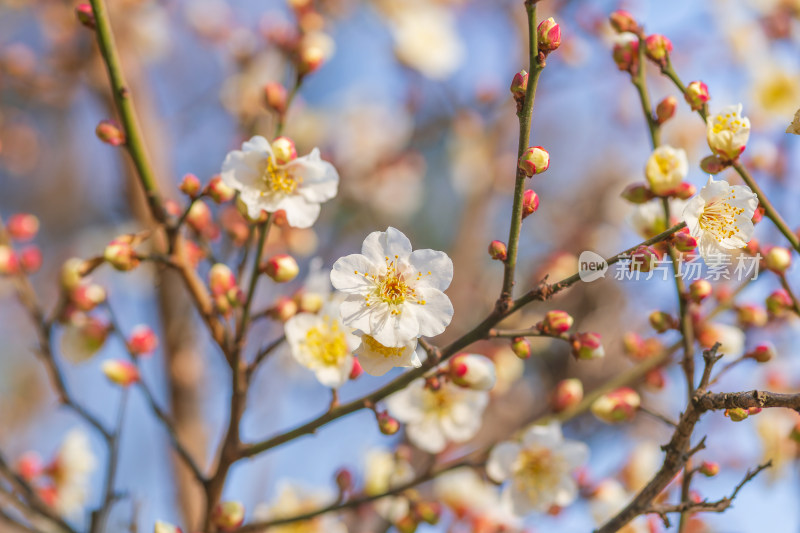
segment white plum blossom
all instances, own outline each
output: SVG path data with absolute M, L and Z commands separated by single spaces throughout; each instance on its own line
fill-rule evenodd
M 620 482 L 613 479 L 606 479 L 599 483 L 592 496 L 589 505 L 592 516 L 598 526 L 602 525 L 612 518 L 620 511 L 631 501 L 633 496 L 627 492 Z M 640 516 L 621 528 L 618 533 L 652 533 L 645 517 Z
M 371 496 L 382 494 L 393 488 L 409 482 L 414 479 L 415 475 L 412 467 L 406 459 L 392 452 L 382 449 L 374 449 L 367 452 L 364 485 L 364 491 L 366 495 Z M 408 499 L 401 496 L 387 496 L 375 501 L 375 509 L 377 513 L 390 522 L 395 522 L 408 514 L 410 509 Z
M 254 519 L 261 521 L 274 520 L 296 516 L 300 514 L 310 512 L 331 504 L 335 501 L 335 496 L 330 492 L 323 490 L 312 490 L 291 482 L 282 482 L 279 487 L 277 497 L 271 504 L 259 506 L 254 513 Z M 324 514 L 307 520 L 289 524 L 269 527 L 270 533 L 347 533 L 347 528 L 342 521 L 333 514 Z
M 87 434 L 79 429 L 72 429 L 65 437 L 48 471 L 53 480 L 55 489 L 55 506 L 60 515 L 67 516 L 74 516 L 82 510 L 88 498 L 90 476 L 96 467 L 96 459 L 91 450 Z
M 488 392 L 460 387 L 449 381 L 443 381 L 437 390 L 427 387 L 424 378 L 413 382 L 405 388 L 390 396 L 386 400 L 389 413 L 398 420 L 406 424 L 406 433 L 410 441 L 419 448 L 430 453 L 440 453 L 449 442 L 465 442 L 474 437 L 480 428 L 482 416 L 489 400 Z
M 710 177 L 707 184 L 694 196 L 687 203 L 682 215 L 691 235 L 698 242 L 698 251 L 706 261 L 713 258 L 744 247 L 752 237 L 754 230 L 752 218 L 758 205 L 757 196 L 747 186 L 739 185 L 731 186 L 728 182 Z
M 352 333 L 351 329 L 343 325 L 333 309 L 324 309 L 319 313 L 299 313 L 286 322 L 284 329 L 291 353 L 297 362 L 313 371 L 318 381 L 327 387 L 338 388 L 348 380 L 354 363 L 353 352 L 359 343 L 358 337 Z
M 667 145 L 662 145 L 655 149 L 646 163 L 645 172 L 646 177 L 652 191 L 657 195 L 665 195 L 676 189 L 681 183 L 688 173 L 688 162 L 686 152 L 682 149 L 677 149 Z
M 687 201 L 675 198 L 669 198 L 670 214 L 670 219 L 669 224 L 665 221 L 663 205 L 661 201 L 653 201 L 636 205 L 628 218 L 629 223 L 639 235 L 645 239 L 651 238 L 665 231 L 679 222 Z
M 453 315 L 453 306 L 444 292 L 450 284 L 453 274 L 453 263 L 444 252 L 425 249 L 413 251 L 409 239 L 397 229 L 390 227 L 384 232 L 377 231 L 368 235 L 364 241 L 361 254 L 352 254 L 336 260 L 331 273 L 331 280 L 334 287 L 347 295 L 340 308 L 344 324 L 359 330 L 373 338 L 385 347 L 396 348 L 407 346 L 410 340 L 423 336 L 431 337 L 441 334 L 449 324 Z
M 499 490 L 496 486 L 479 476 L 474 469 L 467 467 L 461 467 L 437 477 L 434 481 L 433 489 L 437 499 L 449 507 L 457 517 L 461 517 L 466 520 L 479 523 L 487 528 L 494 526 L 491 530 L 516 531 L 521 524 L 522 520 L 512 512 L 509 501 L 501 499 Z
M 370 335 L 364 334 L 361 337 L 361 343 L 354 353 L 357 357 L 364 371 L 373 376 L 381 376 L 395 367 L 420 367 L 423 362 L 417 352 L 417 339 L 410 339 L 401 346 L 397 347 L 386 347 Z
M 713 322 L 704 325 L 698 332 L 698 336 L 700 344 L 708 349 L 716 343 L 720 344 L 717 354 L 724 355 L 726 361 L 736 360 L 744 356 L 746 335 L 739 327 L 718 322 Z
M 522 516 L 534 511 L 546 512 L 552 505 L 567 506 L 575 500 L 578 494 L 577 484 L 572 476 L 573 471 L 584 464 L 588 458 L 589 448 L 582 442 L 563 439 L 560 424 L 554 422 L 544 426 L 533 426 L 525 432 L 520 441 L 506 441 L 497 445 L 492 449 L 487 465 L 487 473 L 491 479 L 499 483 L 510 481 L 504 489 L 515 513 Z
M 337 171 L 330 163 L 322 160 L 316 147 L 310 154 L 281 164 L 276 157 L 270 144 L 264 137 L 254 136 L 242 145 L 242 150 L 235 150 L 228 153 L 223 163 L 221 177 L 227 185 L 240 193 L 240 198 L 246 207 L 250 218 L 257 219 L 263 211 L 272 213 L 284 209 L 289 226 L 299 228 L 308 228 L 314 224 L 320 212 L 320 204 L 336 196 L 338 188 L 339 178 Z
M 725 161 L 733 161 L 743 152 L 749 139 L 750 129 L 750 122 L 748 118 L 741 116 L 742 104 L 738 104 L 725 107 L 715 115 L 708 117 L 706 134 L 709 146 L 715 154 Z

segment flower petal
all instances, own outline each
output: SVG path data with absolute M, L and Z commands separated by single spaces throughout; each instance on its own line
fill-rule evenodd
M 409 262 L 415 272 L 421 273 L 420 279 L 416 284 L 417 287 L 429 287 L 444 291 L 449 287 L 453 277 L 453 265 L 452 261 L 446 253 L 429 249 L 420 249 L 412 252 L 409 259 Z
M 498 444 L 492 448 L 486 467 L 486 472 L 490 479 L 496 482 L 501 483 L 512 476 L 513 469 L 513 465 L 521 451 L 521 446 L 518 442 L 505 441 Z

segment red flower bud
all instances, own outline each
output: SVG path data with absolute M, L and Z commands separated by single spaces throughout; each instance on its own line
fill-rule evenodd
M 535 212 L 539 206 L 539 198 L 537 194 L 532 190 L 526 190 L 523 196 L 522 213 L 522 218 L 524 219 Z
M 561 32 L 560 27 L 551 16 L 539 24 L 537 28 L 538 49 L 546 54 L 555 50 L 560 46 L 561 38 Z
M 534 146 L 527 149 L 520 158 L 518 164 L 519 168 L 528 177 L 544 172 L 549 168 L 550 160 L 549 154 L 545 149 L 540 146 Z
M 90 5 L 86 3 L 82 3 L 75 7 L 75 14 L 78 20 L 81 24 L 87 28 L 91 29 L 95 29 L 96 25 L 96 20 L 92 9 Z
M 561 380 L 556 386 L 553 398 L 553 407 L 554 411 L 559 412 L 563 411 L 579 403 L 583 398 L 584 389 L 581 381 L 576 378 Z
M 511 348 L 514 354 L 519 358 L 524 360 L 529 358 L 532 352 L 530 343 L 527 338 L 523 337 L 517 337 L 512 340 L 511 344 Z
M 609 17 L 609 21 L 613 29 L 618 33 L 632 32 L 636 33 L 639 28 L 638 24 L 631 14 L 624 10 L 616 10 Z
M 115 122 L 111 120 L 103 120 L 97 125 L 95 132 L 98 138 L 102 141 L 112 146 L 120 146 L 126 142 L 125 134 L 121 127 Z
M 288 96 L 287 90 L 282 84 L 275 82 L 270 82 L 265 84 L 262 90 L 264 103 L 267 108 L 281 115 L 285 113 L 287 108 Z
M 633 183 L 626 187 L 621 194 L 622 198 L 634 204 L 643 204 L 656 197 L 655 195 L 646 183 Z
M 488 248 L 488 252 L 490 256 L 493 260 L 505 261 L 507 257 L 507 248 L 504 242 L 497 240 L 495 240 L 490 243 Z
M 684 95 L 687 102 L 691 107 L 695 111 L 702 109 L 703 107 L 710 99 L 707 85 L 701 81 L 694 81 L 689 83 L 687 87 Z
M 200 192 L 201 188 L 201 184 L 199 179 L 194 174 L 188 173 L 183 176 L 180 186 L 179 184 L 179 190 L 191 198 L 195 198 Z
M 6 229 L 10 238 L 16 241 L 23 242 L 32 240 L 36 235 L 39 229 L 40 225 L 38 218 L 31 214 L 21 213 L 10 216 L 6 224 Z
M 674 116 L 676 111 L 678 102 L 674 96 L 670 95 L 661 100 L 656 107 L 656 116 L 658 124 L 662 124 Z

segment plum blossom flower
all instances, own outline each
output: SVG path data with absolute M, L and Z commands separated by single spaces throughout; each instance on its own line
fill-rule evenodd
M 492 449 L 487 465 L 487 473 L 491 479 L 500 483 L 510 480 L 504 489 L 515 513 L 522 516 L 533 511 L 546 511 L 553 505 L 566 506 L 575 500 L 578 494 L 578 487 L 571 475 L 574 470 L 586 462 L 589 451 L 588 446 L 581 442 L 563 439 L 560 424 L 554 422 L 546 426 L 533 426 L 523 435 L 521 442 L 513 441 L 506 441 L 499 444 Z
M 698 251 L 705 260 L 739 249 L 744 248 L 753 235 L 754 226 L 751 220 L 758 205 L 757 196 L 746 186 L 738 185 L 732 186 L 724 180 L 715 181 L 712 176 L 699 193 L 688 201 L 683 212 L 683 218 L 691 234 L 698 242 Z
M 682 149 L 677 149 L 667 145 L 662 145 L 655 149 L 647 161 L 645 168 L 645 175 L 652 191 L 657 195 L 664 196 L 677 189 L 680 184 L 686 176 L 688 172 L 688 162 L 686 152 Z
M 510 506 L 510 502 L 502 500 L 498 488 L 478 475 L 474 469 L 466 467 L 461 467 L 437 477 L 434 481 L 433 489 L 437 499 L 449 507 L 455 515 L 465 522 L 471 522 L 473 526 L 473 531 L 517 531 L 521 523 L 521 519 L 512 513 Z
M 386 347 L 370 335 L 364 334 L 361 337 L 361 343 L 354 353 L 357 357 L 364 371 L 373 376 L 379 376 L 383 375 L 394 367 L 420 367 L 422 362 L 417 352 L 417 339 L 412 339 L 397 347 Z
M 409 239 L 397 229 L 390 227 L 384 232 L 375 231 L 367 236 L 362 246 L 362 253 L 349 255 L 336 260 L 331 273 L 331 282 L 336 289 L 346 294 L 346 299 L 341 303 L 340 311 L 344 324 L 360 330 L 385 347 L 396 348 L 407 346 L 410 340 L 423 336 L 436 336 L 443 332 L 452 319 L 453 307 L 449 299 L 443 292 L 450 284 L 453 274 L 452 260 L 443 252 L 426 249 L 413 251 Z
M 372 496 L 385 493 L 390 489 L 404 484 L 413 480 L 415 475 L 412 467 L 406 459 L 392 452 L 381 449 L 374 449 L 367 452 L 364 485 L 365 495 Z M 387 496 L 375 501 L 375 511 L 388 521 L 395 522 L 408 514 L 410 508 L 408 499 L 404 497 Z
M 750 122 L 748 118 L 741 116 L 742 104 L 738 104 L 725 107 L 717 114 L 708 118 L 706 133 L 709 146 L 715 154 L 725 161 L 734 161 L 745 149 L 750 133 Z
M 285 210 L 289 226 L 300 228 L 307 228 L 313 225 L 320 212 L 320 204 L 336 196 L 338 188 L 339 178 L 337 171 L 330 163 L 322 160 L 316 148 L 308 155 L 294 159 L 284 164 L 279 163 L 269 143 L 264 137 L 255 136 L 242 145 L 242 150 L 235 150 L 228 153 L 222 165 L 221 177 L 226 184 L 240 193 L 240 198 L 247 208 L 248 214 L 252 219 L 257 219 L 263 210 L 272 213 L 279 210 Z
M 407 424 L 406 429 L 409 440 L 417 447 L 430 453 L 438 453 L 445 449 L 448 442 L 465 442 L 472 438 L 480 429 L 483 412 L 488 404 L 489 396 L 488 392 L 463 388 L 449 381 L 443 382 L 437 390 L 427 387 L 424 378 L 413 382 L 405 388 L 387 398 L 386 402 L 390 414 L 398 420 Z
M 335 499 L 334 495 L 321 490 L 311 490 L 293 483 L 284 482 L 279 485 L 278 495 L 272 504 L 258 507 L 254 513 L 255 519 L 261 521 L 281 519 L 316 510 L 332 503 Z M 271 533 L 347 533 L 347 528 L 335 514 L 324 514 L 308 520 L 280 526 L 273 526 L 269 528 Z
M 344 326 L 332 310 L 322 310 L 319 314 L 307 313 L 299 313 L 287 321 L 284 327 L 287 340 L 293 357 L 302 365 L 314 371 L 318 381 L 328 387 L 337 388 L 344 384 L 348 379 L 354 363 L 352 352 L 358 346 L 359 340 L 348 327 Z
M 739 327 L 718 322 L 712 322 L 703 325 L 698 331 L 698 342 L 705 348 L 710 348 L 716 343 L 720 344 L 718 351 L 719 354 L 724 355 L 727 361 L 735 360 L 740 358 L 744 355 L 746 335 Z
M 82 510 L 88 498 L 89 484 L 89 478 L 96 466 L 96 459 L 90 448 L 88 436 L 78 428 L 69 432 L 64 439 L 53 461 L 47 470 L 53 481 L 55 490 L 55 507 L 62 516 L 72 516 Z
M 611 519 L 629 503 L 632 497 L 617 480 L 611 479 L 606 479 L 599 483 L 591 498 L 589 505 L 592 516 L 596 524 L 601 525 Z M 646 518 L 640 516 L 624 526 L 619 532 L 622 533 L 650 533 L 651 531 Z
M 665 220 L 663 206 L 661 202 L 648 202 L 636 205 L 628 217 L 627 221 L 642 238 L 649 239 L 661 233 L 679 222 L 682 213 L 686 205 L 686 201 L 675 198 L 669 198 L 670 212 L 670 220 L 668 224 Z

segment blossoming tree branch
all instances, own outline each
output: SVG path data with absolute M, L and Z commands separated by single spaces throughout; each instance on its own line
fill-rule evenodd
M 134 514 L 127 526 L 131 531 L 280 532 L 415 531 L 425 524 L 456 532 L 531 531 L 582 499 L 588 501 L 597 532 L 697 531 L 703 513 L 721 513 L 748 497 L 748 487 L 773 461 L 727 467 L 737 478 L 724 494 L 698 496 L 696 479 L 717 476 L 722 467 L 703 453 L 722 433 L 701 433 L 700 419 L 716 417 L 725 425 L 780 412 L 781 442 L 800 442 L 800 394 L 789 390 L 724 389 L 719 381 L 745 364 L 768 364 L 777 354 L 768 341 L 746 348 L 742 328 L 779 330 L 800 316 L 800 305 L 787 275 L 800 242 L 743 160 L 752 127 L 742 104 L 714 100 L 704 81 L 683 82 L 673 62 L 673 45 L 667 36 L 647 33 L 642 23 L 626 11 L 613 11 L 606 26 L 614 41 L 609 56 L 633 86 L 625 105 L 642 110 L 650 151 L 639 154 L 642 179 L 618 190 L 633 210 L 628 220 L 642 238 L 614 255 L 569 261 L 565 274 L 524 278 L 526 233 L 539 217 L 540 196 L 531 188 L 548 176 L 548 133 L 534 121 L 537 87 L 562 44 L 562 28 L 553 17 L 540 17 L 538 0 L 518 1 L 513 8 L 524 14 L 527 62 L 512 79 L 503 105 L 517 113 L 518 142 L 502 217 L 509 232 L 487 244 L 500 291 L 489 295 L 469 294 L 480 321 L 460 318 L 453 294 L 459 272 L 475 272 L 453 254 L 417 246 L 394 222 L 360 235 L 361 246 L 337 245 L 347 252 L 332 262 L 296 260 L 285 236 L 315 228 L 335 206 L 349 178 L 319 147 L 303 151 L 290 135 L 295 97 L 331 56 L 331 38 L 323 32 L 325 11 L 309 0 L 289 1 L 296 24 L 270 42 L 283 54 L 285 79 L 264 84 L 260 95 L 272 121 L 267 126 L 241 118 L 239 143 L 219 162 L 219 172 L 206 181 L 187 173 L 174 191 L 165 187 L 147 149 L 149 138 L 111 19 L 119 14 L 102 0 L 77 5 L 70 23 L 91 34 L 105 70 L 114 117 L 100 122 L 95 135 L 127 160 L 146 209 L 136 230 L 117 235 L 101 250 L 64 261 L 57 280 L 33 277 L 44 261 L 34 244 L 40 220 L 31 213 L 5 213 L 0 226 L 0 274 L 36 331 L 35 351 L 59 403 L 78 420 L 51 455 L 42 456 L 36 447 L 19 454 L 0 451 L 0 522 L 11 531 L 90 533 L 120 530 L 113 513 L 128 502 L 149 497 L 125 492 L 119 476 L 125 465 L 137 465 L 135 453 L 121 445 L 132 396 L 143 401 L 188 479 L 179 490 L 199 494 L 199 504 L 182 509 L 183 523 L 164 515 L 143 524 Z M 181 289 L 225 373 L 214 377 L 226 382 L 225 420 L 203 451 L 187 436 L 178 413 L 163 403 L 144 367 L 161 346 L 158 323 L 135 324 L 114 293 L 97 280 L 101 275 L 133 276 L 143 270 L 170 276 Z M 310 489 L 290 482 L 280 484 L 273 502 L 252 509 L 231 496 L 239 472 L 255 459 L 304 439 L 322 455 L 331 443 L 320 430 L 359 412 L 367 413 L 387 445 L 351 459 L 365 462 L 363 480 L 342 466 L 328 485 Z M 660 308 L 649 315 L 650 337 L 628 330 L 619 350 L 604 345 L 605 331 L 590 331 L 559 303 L 562 293 L 583 283 L 585 292 L 616 280 L 597 281 L 612 266 L 646 292 L 655 284 L 646 283 L 662 265 L 673 280 L 669 298 L 652 298 Z M 242 423 L 260 401 L 254 384 L 260 371 L 288 375 L 298 370 L 328 392 L 315 417 L 295 419 L 287 428 L 251 436 Z M 570 423 L 587 413 L 619 433 L 636 419 L 649 416 L 669 437 L 630 458 L 625 484 L 613 477 L 594 479 L 588 465 L 595 448 L 575 435 Z M 633 361 L 584 391 L 583 380 L 572 376 L 548 383 L 536 358 L 564 347 L 578 368 L 597 364 L 617 350 Z M 416 15 L 381 3 L 394 25 L 399 58 L 424 75 L 435 78 L 440 65 L 416 44 Z M 548 406 L 486 431 L 512 382 L 528 378 L 547 388 Z M 709 154 L 695 162 L 685 148 L 661 143 L 662 130 L 683 104 L 703 121 Z M 93 378 L 114 385 L 113 416 L 106 416 L 70 378 L 70 368 L 86 365 L 114 341 L 121 347 L 117 357 L 105 357 Z M 643 388 L 660 390 L 673 366 L 680 375 L 680 414 L 673 417 L 640 393 Z M 708 279 L 684 279 L 687 267 L 702 264 L 709 277 L 750 261 L 756 267 L 724 294 Z M 766 277 L 778 284 L 762 305 L 738 301 L 739 292 Z M 653 106 L 648 84 L 660 76 L 677 90 Z M 774 225 L 776 241 L 767 245 L 753 238 L 757 223 Z M 699 190 L 686 178 L 696 166 L 707 176 Z M 434 32 L 447 10 L 430 12 Z M 365 393 L 354 395 L 347 388 L 358 379 Z M 738 326 L 717 319 L 732 311 Z M 51 300 L 39 284 L 58 288 Z M 798 114 L 786 133 L 799 133 Z M 367 516 L 380 526 L 359 528 Z M 286 250 L 274 250 L 275 233 Z M 286 389 L 287 399 L 303 393 Z

